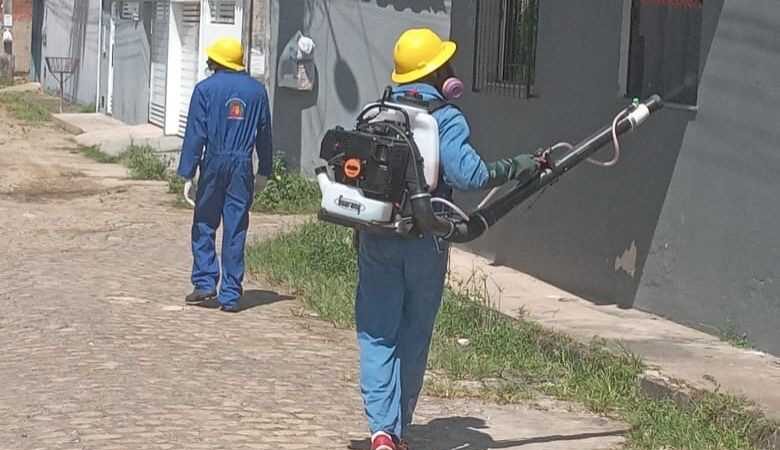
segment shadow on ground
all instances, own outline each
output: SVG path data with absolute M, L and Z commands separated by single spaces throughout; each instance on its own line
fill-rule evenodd
M 286 295 L 282 295 L 274 291 L 260 290 L 246 290 L 244 293 L 239 303 L 239 311 L 243 311 L 257 307 L 269 305 L 275 303 L 294 299 L 294 297 Z
M 598 432 L 587 432 L 563 435 L 555 434 L 532 436 L 508 440 L 495 440 L 485 431 L 489 428 L 483 419 L 472 417 L 451 417 L 434 420 L 425 425 L 413 425 L 409 435 L 410 446 L 416 450 L 483 450 L 520 448 L 527 445 L 571 441 L 571 448 L 577 448 L 576 441 L 613 436 L 620 436 L 626 434 L 629 430 L 614 430 Z M 348 448 L 352 450 L 370 450 L 370 444 L 369 439 L 358 441 L 352 441 Z M 518 429 L 518 435 L 523 432 Z

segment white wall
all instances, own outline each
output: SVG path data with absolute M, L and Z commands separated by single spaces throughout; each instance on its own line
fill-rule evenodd
M 207 59 L 206 50 L 216 39 L 224 37 L 233 37 L 241 41 L 242 39 L 243 11 L 242 0 L 236 0 L 237 5 L 236 9 L 235 24 L 229 24 L 212 23 L 211 11 L 210 4 L 215 0 L 203 0 L 201 10 L 200 46 L 199 75 L 200 79 L 205 78 L 207 65 L 206 64 Z

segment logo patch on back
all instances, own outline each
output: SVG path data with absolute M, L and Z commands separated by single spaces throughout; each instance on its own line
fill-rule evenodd
M 245 116 L 246 105 L 241 99 L 237 98 L 232 98 L 227 101 L 227 120 L 244 120 Z

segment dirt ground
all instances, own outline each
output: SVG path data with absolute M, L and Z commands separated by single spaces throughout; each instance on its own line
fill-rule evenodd
M 69 140 L 70 135 L 51 124 L 39 125 L 27 125 L 19 123 L 0 107 L 0 165 L 3 175 L 0 179 L 0 196 L 26 201 L 66 199 L 109 192 L 127 184 L 125 170 L 118 166 L 93 163 L 82 157 L 76 144 Z

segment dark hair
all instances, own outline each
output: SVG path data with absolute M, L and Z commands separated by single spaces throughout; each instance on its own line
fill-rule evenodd
M 210 58 L 207 61 L 207 65 L 209 69 L 215 72 L 217 71 L 224 70 L 232 70 L 218 63 Z
M 429 84 L 441 90 L 443 84 L 446 79 L 455 75 L 454 69 L 449 61 L 443 65 L 430 74 L 415 82 Z

